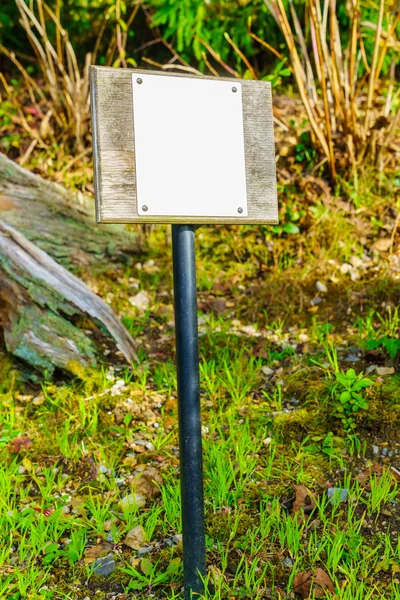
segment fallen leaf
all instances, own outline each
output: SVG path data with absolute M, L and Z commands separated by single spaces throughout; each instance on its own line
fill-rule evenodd
M 132 549 L 137 550 L 142 546 L 146 538 L 145 532 L 142 526 L 138 525 L 129 531 L 128 532 L 125 538 L 124 543 Z
M 294 579 L 294 591 L 302 596 L 303 600 L 309 598 L 312 589 L 315 598 L 321 598 L 326 596 L 326 592 L 333 592 L 334 588 L 333 584 L 328 574 L 320 568 L 316 568 L 315 573 L 312 571 L 304 571 L 297 574 Z
M 381 252 L 385 252 L 389 250 L 392 244 L 392 239 L 390 238 L 379 238 L 371 247 L 372 250 L 376 250 Z
M 214 584 L 221 584 L 221 583 L 224 579 L 224 575 L 222 571 L 217 567 L 214 565 L 210 565 L 208 568 L 208 572 L 211 573 L 212 579 L 213 577 Z
M 357 479 L 361 486 L 367 491 L 371 491 L 371 486 L 370 481 L 373 476 L 375 479 L 379 480 L 385 472 L 389 472 L 393 477 L 396 481 L 400 481 L 400 472 L 394 467 L 389 468 L 383 465 L 375 463 L 368 469 L 358 474 Z
M 145 498 L 139 494 L 129 494 L 121 499 L 119 503 L 119 507 L 123 510 L 125 508 L 131 507 L 131 506 L 135 507 L 139 509 L 145 506 L 146 502 Z
M 90 563 L 102 556 L 110 552 L 112 545 L 104 541 L 100 544 L 87 549 L 84 554 L 84 560 L 86 563 Z
M 165 401 L 164 406 L 164 414 L 169 414 L 177 412 L 178 408 L 178 403 L 177 398 L 171 396 Z
M 160 486 L 162 483 L 162 479 L 157 469 L 153 468 L 149 468 L 144 471 L 134 478 L 131 484 L 133 490 L 138 494 L 144 498 L 153 498 L 160 493 Z
M 142 559 L 141 563 L 140 564 L 142 572 L 147 576 L 148 576 L 152 575 L 153 571 L 153 566 L 152 562 L 148 559 Z
M 292 515 L 302 510 L 303 510 L 305 514 L 310 514 L 315 507 L 315 502 L 313 494 L 308 489 L 305 485 L 301 484 L 299 485 L 294 485 L 295 491 L 295 499 L 291 513 Z
M 25 469 L 30 473 L 33 469 L 33 467 L 32 463 L 28 458 L 24 457 L 22 461 L 22 464 Z
M 357 479 L 360 484 L 366 491 L 370 491 L 371 487 L 370 483 L 371 477 L 375 476 L 378 480 L 382 475 L 384 470 L 384 466 L 380 464 L 374 464 L 371 468 L 364 471 L 358 474 Z
M 135 467 L 137 463 L 137 460 L 135 456 L 126 456 L 123 461 L 123 465 L 130 467 Z
M 382 367 L 377 367 L 376 371 L 377 375 L 382 376 L 392 375 L 396 372 L 395 371 L 394 367 L 388 367 L 380 366 Z
M 226 301 L 225 299 L 221 297 L 217 297 L 212 300 L 211 304 L 212 310 L 218 314 L 222 314 L 224 311 L 226 307 Z
M 79 496 L 73 496 L 71 503 L 73 513 L 76 514 L 86 517 L 87 513 L 87 511 L 85 507 L 85 500 L 83 497 Z
M 91 482 L 97 479 L 98 472 L 96 464 L 92 456 L 89 455 L 82 458 L 77 464 L 75 468 L 75 475 L 83 482 Z
M 27 436 L 20 436 L 13 439 L 8 446 L 8 449 L 11 454 L 17 454 L 23 449 L 25 450 L 30 448 L 32 445 L 32 439 Z

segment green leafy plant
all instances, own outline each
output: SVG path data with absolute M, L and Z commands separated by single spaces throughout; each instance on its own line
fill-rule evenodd
M 281 217 L 281 224 L 272 226 L 271 228 L 274 233 L 279 234 L 296 234 L 300 232 L 300 226 L 296 223 L 300 222 L 300 220 L 305 214 L 305 210 L 297 210 L 296 207 L 292 207 L 288 205 L 286 205 L 284 213 Z
M 353 415 L 360 410 L 367 410 L 369 406 L 362 393 L 363 390 L 373 385 L 373 381 L 367 378 L 364 378 L 363 373 L 357 375 L 354 369 L 350 368 L 345 373 L 337 371 L 335 374 L 336 381 L 332 387 L 331 393 L 335 401 L 335 410 L 337 414 L 343 422 L 346 432 L 350 432 L 355 429 L 356 425 Z
M 296 154 L 295 155 L 295 161 L 299 163 L 304 163 L 308 166 L 313 166 L 316 162 L 317 156 L 317 152 L 313 143 L 312 137 L 310 131 L 304 131 L 300 136 L 299 142 L 295 147 Z
M 58 559 L 67 559 L 70 565 L 71 565 L 77 562 L 82 556 L 85 548 L 86 536 L 84 529 L 79 529 L 76 531 L 72 532 L 69 543 L 65 545 L 62 549 L 59 544 L 55 542 L 51 542 L 45 545 L 42 551 L 43 556 L 42 563 L 46 565 L 50 564 Z
M 282 78 L 289 77 L 291 76 L 291 71 L 287 64 L 287 60 L 284 58 L 278 62 L 269 74 L 262 77 L 262 80 L 270 81 L 272 87 L 276 87 L 282 85 Z
M 242 61 L 235 48 L 239 48 L 246 56 L 250 56 L 256 52 L 249 29 L 249 19 L 252 24 L 252 29 L 257 32 L 257 36 L 268 37 L 269 43 L 278 46 L 282 39 L 280 32 L 274 25 L 273 17 L 262 0 L 256 0 L 252 2 L 245 0 L 220 2 L 216 0 L 202 1 L 204 0 L 150 0 L 148 6 L 151 13 L 152 25 L 158 27 L 167 41 L 174 44 L 177 51 L 192 65 L 197 61 L 204 66 L 209 59 L 204 59 L 206 50 L 215 58 L 228 62 L 232 69 L 235 60 L 238 66 Z M 230 33 L 229 42 L 226 36 L 226 32 Z
M 123 572 L 133 576 L 125 590 L 127 592 L 131 590 L 140 590 L 151 587 L 155 585 L 165 584 L 174 579 L 179 572 L 181 567 L 181 559 L 178 557 L 174 557 L 170 562 L 166 570 L 165 571 L 161 571 L 158 566 L 158 562 L 153 564 L 151 560 L 145 558 L 140 561 L 140 571 L 132 566 L 121 569 Z
M 331 431 L 325 436 L 317 436 L 307 437 L 305 441 L 311 441 L 312 443 L 304 447 L 303 446 L 303 450 L 308 452 L 315 453 L 321 452 L 331 457 L 338 457 L 342 455 L 343 449 L 345 445 L 345 441 L 342 437 L 336 436 Z
M 400 351 L 400 339 L 386 336 L 384 336 L 377 339 L 371 339 L 368 341 L 366 346 L 368 350 L 372 350 L 381 347 L 385 350 L 391 359 L 395 359 L 397 355 Z

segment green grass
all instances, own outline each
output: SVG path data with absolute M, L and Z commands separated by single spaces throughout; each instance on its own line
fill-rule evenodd
M 282 228 L 274 231 L 269 227 L 203 227 L 197 231 L 205 501 L 208 569 L 205 582 L 207 599 L 295 598 L 294 581 L 297 573 L 321 567 L 330 575 L 335 591 L 332 600 L 400 600 L 399 485 L 390 466 L 399 467 L 400 380 L 398 364 L 399 316 L 397 308 L 400 296 L 394 255 L 380 255 L 370 249 L 375 239 L 393 230 L 395 217 L 381 207 L 395 204 L 389 192 L 375 189 L 366 176 L 358 192 L 337 188 L 362 211 L 347 214 L 337 201 L 309 194 L 299 182 L 280 186 Z M 182 549 L 175 536 L 181 534 L 176 384 L 172 306 L 171 256 L 168 229 L 158 225 L 147 230 L 142 254 L 121 267 L 96 275 L 96 284 L 138 342 L 139 363 L 130 368 L 115 358 L 111 366 L 88 372 L 78 382 L 58 373 L 55 381 L 45 381 L 39 373 L 34 381 L 25 367 L 0 354 L 0 597 L 8 600 L 105 599 L 124 590 L 132 597 L 182 599 Z M 120 501 L 134 492 L 134 483 L 141 471 L 151 469 L 159 474 L 158 490 L 126 506 Z M 107 578 L 95 574 L 88 553 L 102 544 L 114 557 L 117 569 Z M 304 484 L 313 494 L 316 506 L 310 514 L 292 513 L 295 485 Z M 142 526 L 145 545 L 154 549 L 142 558 L 124 543 L 128 530 Z M 367 374 L 370 364 L 363 354 L 372 348 L 380 353 L 379 362 L 395 371 L 389 375 Z M 150 306 L 141 314 L 128 299 L 142 289 L 149 294 Z M 347 503 L 330 503 L 326 491 L 332 486 L 349 489 Z M 30 447 L 12 455 L 12 441 L 21 435 L 33 440 Z M 285 233 L 285 222 L 298 212 L 298 234 Z M 373 472 L 366 490 L 358 476 L 372 468 Z M 373 454 L 373 445 L 388 449 L 386 456 Z M 328 293 L 320 293 L 315 284 L 320 280 L 327 285 Z M 357 408 L 343 392 L 356 393 Z M 355 353 L 359 362 L 346 362 Z M 354 267 L 365 258 L 366 266 Z M 362 201 L 368 187 L 368 202 Z M 319 295 L 320 304 L 310 304 Z M 353 426 L 345 429 L 349 417 Z
M 335 599 L 396 598 L 400 561 L 396 522 L 400 518 L 399 487 L 389 470 L 371 477 L 369 492 L 358 483 L 358 469 L 368 469 L 370 448 L 363 444 L 361 426 L 368 418 L 367 411 L 359 410 L 354 437 L 347 436 L 340 418 L 335 419 L 330 390 L 340 369 L 334 339 L 310 333 L 315 343 L 304 356 L 285 350 L 288 337 L 284 324 L 271 329 L 275 342 L 265 341 L 266 353 L 259 357 L 254 352 L 260 338 L 242 337 L 226 321 L 209 318 L 200 342 L 203 356 L 201 372 L 208 573 L 205 582 L 205 598 L 261 598 L 275 588 L 277 599 L 293 592 L 295 573 L 321 566 L 335 585 Z M 160 597 L 182 599 L 181 546 L 170 547 L 162 541 L 180 533 L 180 495 L 177 462 L 177 434 L 176 407 L 165 411 L 162 405 L 175 394 L 175 370 L 171 359 L 162 362 L 147 359 L 146 364 L 112 374 L 88 372 L 84 383 L 43 384 L 39 403 L 21 393 L 11 368 L 4 386 L 1 414 L 0 525 L 1 534 L 0 575 L 1 597 L 13 599 L 84 598 L 99 589 L 96 597 L 105 598 L 112 592 L 128 592 L 145 599 L 152 590 Z M 129 481 L 136 467 L 157 469 L 163 479 L 157 496 L 145 500 L 145 506 L 121 506 L 119 501 L 131 491 Z M 88 549 L 111 538 L 107 552 L 114 552 L 118 568 L 108 577 L 99 577 L 85 558 Z M 306 484 L 315 494 L 316 506 L 311 515 L 291 514 L 290 503 L 294 484 Z M 154 551 L 140 559 L 124 543 L 127 532 L 138 525 L 144 527 L 146 544 L 154 545 Z M 296 389 L 300 404 L 284 413 L 293 390 L 289 379 L 303 370 L 303 391 Z M 330 504 L 327 496 L 327 483 L 348 489 L 348 503 Z M 33 446 L 13 456 L 7 445 L 20 434 L 31 437 Z M 277 378 L 270 382 L 262 373 L 263 364 L 276 368 L 284 363 L 283 383 Z M 145 452 L 132 451 L 135 438 L 151 442 Z M 320 346 L 317 341 L 328 339 L 330 345 Z M 382 385 L 372 380 L 370 391 Z M 325 368 L 315 366 L 328 358 Z M 284 558 L 291 560 L 291 567 L 283 564 Z

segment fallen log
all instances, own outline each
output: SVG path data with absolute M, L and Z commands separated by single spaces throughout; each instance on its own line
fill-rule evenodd
M 92 199 L 79 192 L 73 192 L 56 183 L 46 180 L 23 168 L 0 152 L 0 218 L 23 234 L 25 237 L 71 270 L 86 266 L 105 266 L 111 262 L 127 262 L 131 256 L 137 252 L 139 243 L 137 234 L 120 225 L 96 225 L 94 203 Z
M 113 337 L 122 353 L 129 362 L 136 360 L 135 346 L 132 338 L 108 305 L 83 282 L 64 268 L 42 250 L 38 248 L 12 227 L 0 220 L 0 325 L 3 329 L 5 345 L 8 351 L 37 368 L 44 369 L 51 373 L 58 368 L 78 373 L 82 367 L 95 366 L 99 357 L 99 353 L 94 342 L 73 321 L 80 317 L 88 317 L 98 326 Z
M 43 179 L 23 168 L 0 153 L 0 325 L 7 350 L 36 368 L 52 373 L 56 368 L 78 373 L 83 367 L 94 366 L 102 359 L 102 346 L 95 338 L 105 334 L 112 337 L 128 362 L 136 360 L 135 345 L 130 335 L 107 304 L 70 271 L 103 267 L 107 268 L 111 262 L 128 262 L 138 249 L 138 237 L 123 226 L 95 226 L 94 200 Z M 95 336 L 88 333 L 87 318 L 93 325 Z

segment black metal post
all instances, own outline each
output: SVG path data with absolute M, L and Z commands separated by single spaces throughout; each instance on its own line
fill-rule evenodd
M 172 225 L 173 266 L 175 309 L 179 425 L 180 455 L 181 495 L 182 528 L 183 534 L 184 593 L 185 600 L 196 598 L 205 591 L 201 577 L 205 577 L 206 570 L 202 457 L 199 368 L 198 331 L 196 287 L 195 238 L 195 226 L 181 225 Z

